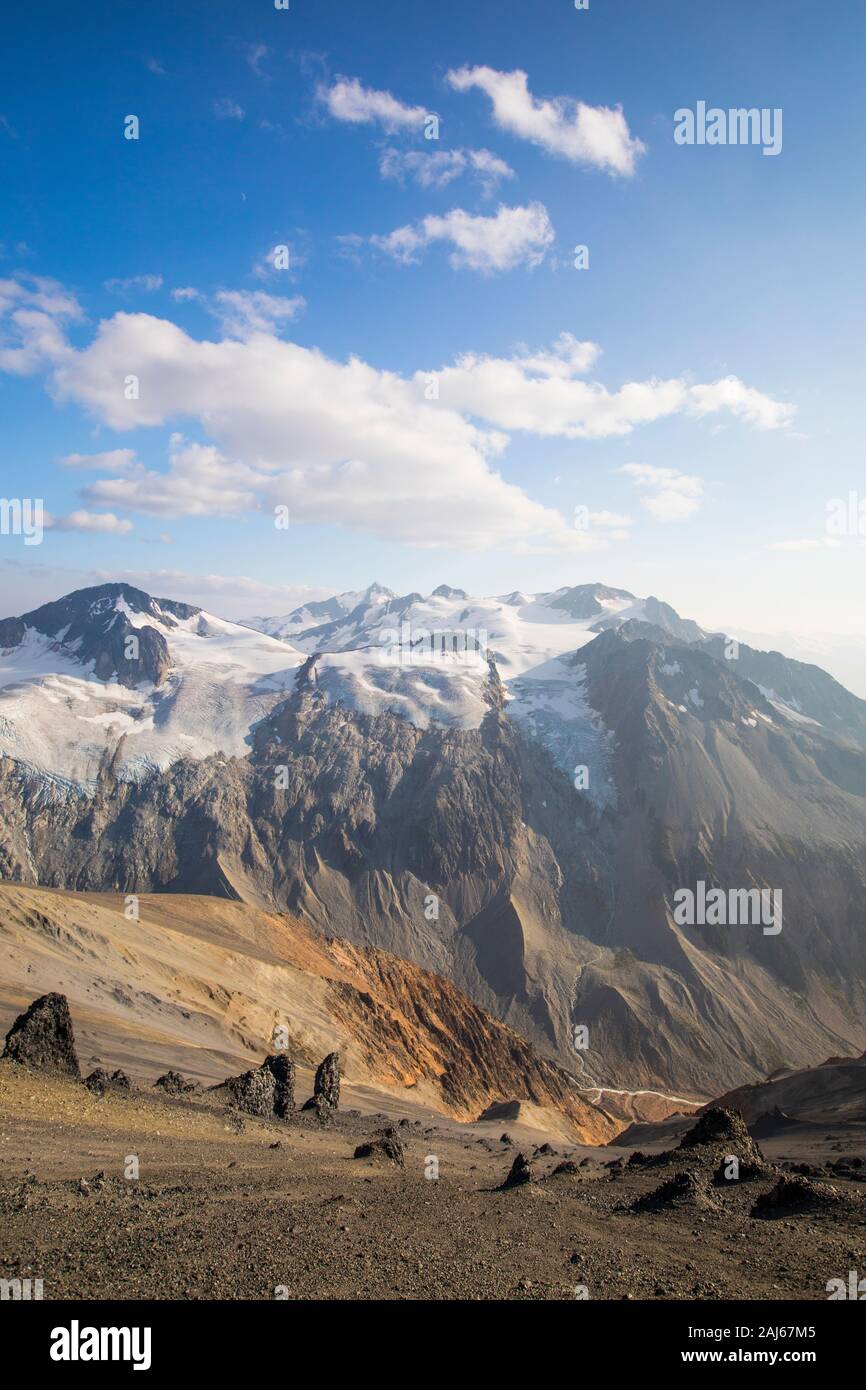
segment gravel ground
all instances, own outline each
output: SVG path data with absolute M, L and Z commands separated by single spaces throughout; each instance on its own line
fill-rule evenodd
M 42 1278 L 45 1299 L 572 1299 L 583 1295 L 596 1299 L 827 1298 L 826 1281 L 866 1267 L 866 1184 L 827 1174 L 838 1195 L 829 1207 L 759 1219 L 749 1215 L 757 1196 L 772 1189 L 780 1173 L 713 1188 L 714 1155 L 695 1150 L 646 1166 L 607 1168 L 629 1150 L 572 1148 L 557 1141 L 537 1156 L 524 1134 L 505 1144 L 491 1128 L 344 1111 L 326 1128 L 307 1114 L 284 1124 L 242 1117 L 207 1100 L 169 1100 L 146 1090 L 99 1100 L 71 1081 L 54 1081 L 4 1061 L 0 1066 L 0 1278 Z M 630 1205 L 687 1168 L 710 1200 L 635 1213 Z M 403 1167 L 384 1157 L 354 1159 L 354 1148 L 390 1128 L 405 1147 Z M 527 1186 L 497 1191 L 519 1150 L 530 1156 L 535 1180 Z M 133 1154 L 139 1161 L 138 1181 L 123 1176 Z M 439 1161 L 439 1180 L 427 1178 L 431 1154 Z M 553 1174 L 570 1155 L 577 1172 Z

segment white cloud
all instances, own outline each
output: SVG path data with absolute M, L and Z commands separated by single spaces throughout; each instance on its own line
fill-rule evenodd
M 65 323 L 79 320 L 84 316 L 76 299 L 57 282 L 50 278 L 23 274 L 14 279 L 0 279 L 0 370 L 19 375 L 29 374 L 61 358 L 68 349 L 64 329 Z
M 142 274 L 133 277 L 108 279 L 104 283 L 104 287 L 111 292 L 122 293 L 136 292 L 153 293 L 163 285 L 163 277 L 158 274 Z
M 172 435 L 169 472 L 162 473 L 140 467 L 124 477 L 96 481 L 82 490 L 84 499 L 100 505 L 117 505 L 125 510 L 158 517 L 209 516 L 234 516 L 255 510 L 259 504 L 259 491 L 266 478 L 238 461 L 227 458 L 214 446 L 187 442 L 180 435 Z
M 387 235 L 371 237 L 371 242 L 380 250 L 405 264 L 417 262 L 422 251 L 435 240 L 448 242 L 454 247 L 448 261 L 455 269 L 468 268 L 487 274 L 509 270 L 523 264 L 532 268 L 542 261 L 554 239 L 554 233 L 545 207 L 536 201 L 524 207 L 499 206 L 496 214 L 490 216 L 474 215 L 458 208 L 443 216 L 429 215 L 416 224 L 404 226 Z
M 111 513 L 94 513 L 83 510 L 77 510 L 62 518 L 46 517 L 45 522 L 46 529 L 74 532 L 82 532 L 104 534 L 126 534 L 134 529 L 132 521 L 119 518 Z
M 490 193 L 500 180 L 514 177 L 514 172 L 506 162 L 484 149 L 460 149 L 428 152 L 413 150 L 401 151 L 389 146 L 380 155 L 379 169 L 382 177 L 404 183 L 409 179 L 424 189 L 441 189 L 467 173 L 475 174 L 483 184 L 485 192 Z
M 248 65 L 257 77 L 264 77 L 266 76 L 261 67 L 263 60 L 268 56 L 269 50 L 268 46 L 262 43 L 253 43 L 244 45 L 245 56 Z
M 602 384 L 578 379 L 593 367 L 601 351 L 595 343 L 578 341 L 570 334 L 562 333 L 551 350 L 502 358 L 465 354 L 436 373 L 441 399 L 454 408 L 473 414 L 502 429 L 569 438 L 600 438 L 629 434 L 636 426 L 678 414 L 730 410 L 762 428 L 783 427 L 795 408 L 781 404 L 733 379 L 710 386 L 692 386 L 683 378 L 629 382 L 612 392 Z M 744 397 L 749 399 L 748 414 L 739 407 Z M 734 380 L 739 390 L 732 390 L 729 382 Z
M 242 120 L 245 114 L 244 110 L 237 102 L 230 98 L 220 98 L 214 102 L 213 107 L 216 116 L 221 119 L 229 119 Z
M 318 99 L 325 105 L 330 115 L 338 120 L 358 124 L 380 123 L 386 131 L 392 132 L 402 129 L 416 129 L 422 127 L 429 113 L 422 106 L 408 106 L 397 99 L 390 92 L 366 88 L 355 78 L 338 77 L 331 86 L 320 85 L 317 90 Z
M 293 238 L 281 237 L 266 247 L 253 263 L 251 272 L 258 280 L 282 281 L 294 279 L 297 272 L 305 267 L 311 254 L 311 239 L 305 229 L 296 229 Z
M 703 481 L 698 477 L 684 474 L 673 469 L 640 464 L 626 464 L 618 470 L 632 478 L 639 489 L 645 490 L 649 494 L 642 498 L 642 504 L 659 522 L 676 522 L 688 519 L 699 510 L 703 497 Z
M 23 273 L 19 273 L 15 279 L 0 279 L 0 316 L 13 312 L 21 306 L 38 310 L 61 320 L 77 320 L 83 317 L 82 310 L 75 297 L 58 282 L 50 278 Z
M 606 540 L 630 540 L 633 519 L 628 515 L 606 510 L 590 510 L 584 506 L 579 505 L 574 508 L 574 525 L 579 529 L 585 531 L 594 531 Z
M 518 551 L 575 550 L 601 544 L 574 531 L 558 512 L 531 500 L 522 489 L 504 481 L 489 462 L 505 444 L 504 436 L 479 429 L 454 410 L 425 400 L 415 381 L 377 370 L 356 358 L 341 364 L 316 351 L 261 334 L 246 341 L 200 342 L 170 322 L 145 314 L 120 314 L 101 324 L 91 345 L 61 363 L 52 388 L 60 400 L 75 399 L 111 427 L 123 430 L 193 417 L 215 442 L 206 446 L 174 440 L 168 473 L 139 469 L 93 483 L 84 493 L 87 503 L 162 516 L 238 515 L 287 504 L 293 523 L 334 524 L 397 542 L 471 549 L 502 545 Z M 140 400 L 128 402 L 118 386 L 118 362 L 142 382 Z
M 163 64 L 157 59 L 151 57 L 146 60 L 146 67 L 153 75 L 166 76 L 166 70 Z
M 429 399 L 430 374 L 421 371 L 409 377 L 378 369 L 353 356 L 343 363 L 256 326 L 233 298 L 223 309 L 243 315 L 243 337 L 199 341 L 165 317 L 120 311 L 101 323 L 87 346 L 73 348 L 62 330 L 69 302 L 54 289 L 60 319 L 44 346 L 49 390 L 56 400 L 79 402 L 97 422 L 119 432 L 194 422 L 204 442 L 172 436 L 167 470 L 144 467 L 125 449 L 69 457 L 66 465 L 100 469 L 113 454 L 118 461 L 110 476 L 93 481 L 81 493 L 87 507 L 163 517 L 268 514 L 278 505 L 288 506 L 293 524 L 331 524 L 396 542 L 463 549 L 502 547 L 516 553 L 601 549 L 624 518 L 600 513 L 586 531 L 504 479 L 493 464 L 515 430 L 574 438 L 627 433 L 637 423 L 692 409 L 691 387 L 682 381 L 631 383 L 614 392 L 578 378 L 598 361 L 598 346 L 563 333 L 550 350 L 521 349 L 509 360 L 467 356 L 438 373 L 438 399 Z M 687 515 L 699 505 L 701 482 L 672 471 L 631 464 L 626 469 L 645 494 L 644 505 L 660 519 Z M 139 399 L 129 400 L 122 384 L 131 373 L 140 381 Z M 9 305 L 19 298 L 6 290 Z
M 71 469 L 124 472 L 129 470 L 134 465 L 136 458 L 135 450 L 130 448 L 122 448 L 93 454 L 73 453 L 63 457 L 59 461 L 62 466 Z
M 178 287 L 171 291 L 172 298 L 178 302 L 199 302 L 220 324 L 222 331 L 232 337 L 245 338 L 254 333 L 275 333 L 284 324 L 296 318 L 307 305 L 303 296 L 290 297 L 275 296 L 262 291 L 240 291 L 220 290 L 209 296 L 192 287 Z
M 475 88 L 482 90 L 492 102 L 494 122 L 497 126 L 573 163 L 589 164 L 616 174 L 631 176 L 634 172 L 636 159 L 646 149 L 641 141 L 631 135 L 621 108 L 596 107 L 565 97 L 537 101 L 528 88 L 527 74 L 523 71 L 501 72 L 485 66 L 448 71 L 446 79 L 455 90 L 462 92 Z
M 293 320 L 305 306 L 305 300 L 299 296 L 289 298 L 274 296 L 261 291 L 222 291 L 216 293 L 208 309 L 220 322 L 223 331 L 232 337 L 245 338 L 254 333 L 272 333 L 282 324 Z
M 757 429 L 774 429 L 787 425 L 795 413 L 795 406 L 775 401 L 760 392 L 748 387 L 736 377 L 728 376 L 710 385 L 693 386 L 690 392 L 693 409 L 700 415 L 726 409 Z

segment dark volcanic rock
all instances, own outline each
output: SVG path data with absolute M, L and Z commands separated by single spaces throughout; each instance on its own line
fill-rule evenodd
M 743 1118 L 739 1111 L 717 1107 L 712 1107 L 700 1115 L 696 1124 L 683 1137 L 678 1147 L 680 1151 L 697 1151 L 694 1156 L 701 1159 L 703 1149 L 707 1157 L 719 1157 L 721 1162 L 726 1157 L 735 1157 L 739 1160 L 742 1175 L 744 1168 L 762 1170 L 764 1160 L 761 1151 L 751 1136 Z
M 273 1117 L 275 1110 L 276 1079 L 270 1069 L 266 1065 L 232 1078 L 228 1078 L 222 1085 L 230 1097 L 236 1108 L 244 1113 L 265 1118 Z
M 89 1074 L 84 1083 L 90 1091 L 97 1095 L 104 1095 L 108 1090 L 128 1094 L 132 1089 L 132 1084 L 128 1076 L 120 1068 L 111 1074 L 103 1068 L 98 1068 Z
M 279 1118 L 289 1118 L 295 1110 L 295 1068 L 291 1060 L 284 1054 L 275 1054 L 266 1058 L 263 1065 L 274 1077 L 274 1097 L 273 1106 L 274 1114 Z
M 534 1175 L 530 1164 L 524 1154 L 518 1153 L 515 1158 L 509 1173 L 501 1186 L 503 1190 L 526 1185 L 534 1180 Z
M 84 1083 L 87 1088 L 95 1094 L 100 1095 L 104 1094 L 110 1087 L 111 1083 L 111 1077 L 110 1073 L 102 1068 L 97 1068 L 87 1076 Z
M 340 1054 L 336 1051 L 325 1057 L 317 1069 L 314 1084 L 314 1094 L 303 1106 L 303 1110 L 315 1110 L 320 1119 L 326 1119 L 339 1108 L 341 1071 Z
M 171 1095 L 181 1095 L 200 1090 L 198 1083 L 186 1080 L 182 1074 L 171 1069 L 154 1081 L 154 1087 L 162 1090 Z
M 772 1217 L 830 1208 L 846 1200 L 838 1189 L 828 1184 L 817 1183 L 805 1177 L 784 1175 L 772 1189 L 758 1197 L 752 1209 L 751 1216 Z
M 807 1162 L 802 1162 L 787 1160 L 780 1165 L 785 1171 L 802 1176 L 819 1178 L 824 1176 L 824 1171 L 820 1166 Z M 833 1169 L 837 1166 L 831 1163 L 828 1167 Z
M 709 1190 L 703 1177 L 697 1171 L 687 1170 L 678 1173 L 654 1190 L 638 1198 L 632 1203 L 631 1210 L 636 1212 L 653 1211 L 683 1207 L 696 1207 L 707 1211 L 719 1210 L 719 1205 Z
M 354 1159 L 383 1157 L 403 1168 L 405 1157 L 405 1147 L 402 1142 L 389 1136 L 385 1136 L 363 1143 L 357 1146 L 354 1152 Z
M 721 1158 L 713 1176 L 713 1184 L 717 1186 L 727 1186 L 739 1181 L 751 1181 L 768 1176 L 771 1170 L 767 1164 L 752 1159 L 738 1160 L 738 1167 L 736 1171 L 736 1177 L 729 1175 L 731 1157 L 736 1159 L 738 1155 L 726 1155 Z
M 6 1037 L 4 1055 L 20 1063 L 80 1079 L 80 1070 L 75 1048 L 73 1027 L 66 997 L 56 993 L 49 993 L 37 999 L 14 1022 Z
M 552 1176 L 563 1175 L 574 1175 L 579 1173 L 579 1167 L 573 1160 L 564 1160 L 557 1165 L 553 1171 Z
M 742 1116 L 738 1111 L 725 1109 L 720 1107 L 712 1107 L 701 1114 L 696 1123 L 682 1138 L 679 1148 L 686 1149 L 701 1145 L 736 1144 L 751 1144 L 752 1140 Z

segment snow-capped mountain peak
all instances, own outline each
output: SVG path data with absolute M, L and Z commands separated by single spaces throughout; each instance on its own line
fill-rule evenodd
M 716 660 L 728 659 L 723 636 L 707 634 L 664 602 L 594 583 L 543 593 L 477 597 L 442 583 L 430 595 L 396 593 L 377 584 L 312 604 L 281 618 L 259 618 L 239 625 L 185 603 L 155 598 L 125 583 L 77 591 L 30 613 L 0 621 L 0 755 L 52 780 L 91 787 L 106 767 L 122 780 L 138 780 L 183 758 L 248 754 L 256 725 L 298 689 L 298 672 L 318 700 L 371 715 L 396 714 L 419 729 L 438 724 L 465 730 L 478 728 L 493 708 L 501 709 L 571 777 L 581 764 L 591 769 L 592 799 L 602 805 L 613 796 L 608 767 L 612 739 L 587 696 L 583 649 L 611 631 L 663 645 L 700 647 Z M 866 706 L 822 671 L 742 646 L 736 670 L 786 718 L 811 721 L 833 734 L 866 744 Z M 677 664 L 675 653 L 658 667 L 666 679 Z M 696 700 L 676 698 L 677 709 L 700 709 Z
M 90 786 L 109 762 L 120 779 L 134 779 L 185 756 L 199 758 L 215 752 L 242 754 L 248 751 L 250 728 L 293 688 L 295 672 L 305 657 L 287 644 L 189 605 L 153 597 L 126 584 L 110 584 L 76 592 L 27 614 L 0 622 L 0 753 L 58 781 Z

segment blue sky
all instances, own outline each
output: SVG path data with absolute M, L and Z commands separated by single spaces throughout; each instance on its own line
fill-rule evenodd
M 23 6 L 5 21 L 0 94 L 0 384 L 2 495 L 42 498 L 54 522 L 38 547 L 0 535 L 4 614 L 110 575 L 232 615 L 284 611 L 297 598 L 381 581 L 402 592 L 448 582 L 478 592 L 543 589 L 595 579 L 662 597 L 707 624 L 862 632 L 863 537 L 826 542 L 826 502 L 866 486 L 863 462 L 864 10 L 788 0 L 711 5 L 595 0 L 581 13 L 569 1 L 399 3 L 188 3 Z M 783 149 L 773 158 L 756 146 L 677 146 L 673 113 L 698 103 L 783 110 Z M 121 399 L 127 373 L 141 376 L 140 402 Z M 291 268 L 276 271 L 268 255 L 288 244 Z M 438 140 L 424 139 L 423 115 L 439 116 Z M 575 245 L 589 246 L 589 270 L 573 268 Z M 112 453 L 98 468 L 59 460 Z M 123 139 L 127 114 L 140 119 L 139 140 Z M 286 503 L 290 528 L 274 527 L 274 506 Z M 573 527 L 575 506 L 590 512 L 588 530 Z M 507 75 L 526 73 L 523 98 Z

